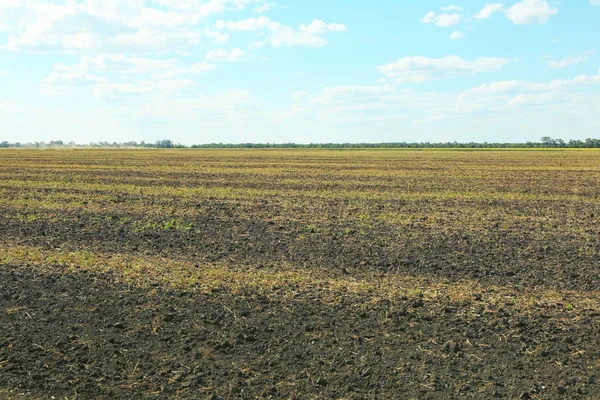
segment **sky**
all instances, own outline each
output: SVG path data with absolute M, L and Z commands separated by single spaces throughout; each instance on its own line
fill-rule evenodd
M 542 136 L 570 139 L 600 138 L 600 0 L 508 0 L 501 2 L 480 1 L 338 0 L 0 0 L 0 140 L 25 142 L 59 140 L 78 143 L 171 140 L 185 144 L 220 142 L 449 142 L 512 142 L 539 141 Z

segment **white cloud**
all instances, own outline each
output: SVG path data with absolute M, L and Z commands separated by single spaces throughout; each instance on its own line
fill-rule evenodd
M 424 16 L 422 20 L 423 23 L 433 23 L 440 27 L 448 27 L 453 26 L 459 23 L 463 18 L 463 16 L 455 12 L 451 14 L 447 13 L 436 14 L 435 12 L 431 11 Z
M 562 90 L 573 82 L 561 79 L 559 80 L 554 80 L 549 82 L 541 83 L 521 81 L 514 80 L 508 81 L 500 81 L 481 85 L 463 92 L 461 96 L 484 95 L 496 95 L 508 93 L 556 92 Z
M 52 4 L 44 3 L 26 10 L 28 17 L 18 22 L 18 28 L 13 29 L 8 39 L 7 48 L 17 51 L 78 53 L 96 51 L 159 52 L 169 49 L 180 48 L 198 43 L 200 35 L 192 30 L 190 26 L 183 25 L 185 21 L 176 24 L 167 22 L 174 16 L 166 12 L 155 10 L 149 13 L 140 8 L 136 14 L 136 8 L 123 6 L 127 2 L 91 2 L 87 4 L 71 2 L 64 4 Z
M 448 27 L 453 26 L 457 24 L 461 21 L 462 17 L 462 16 L 456 13 L 452 13 L 454 14 L 441 14 L 436 16 L 435 21 L 436 25 L 440 27 Z
M 580 75 L 570 79 L 558 79 L 546 82 L 532 82 L 512 80 L 510 81 L 500 81 L 482 85 L 463 92 L 462 96 L 477 95 L 495 95 L 507 93 L 556 93 L 564 91 L 577 86 L 583 86 L 587 85 L 600 84 L 600 68 L 597 75 Z
M 593 5 L 600 5 L 600 0 L 590 0 L 590 4 Z
M 136 83 L 102 83 L 94 86 L 94 94 L 97 99 L 105 101 L 114 100 L 122 97 L 146 95 L 153 95 L 157 94 L 161 96 L 175 93 L 192 88 L 196 85 L 195 81 L 188 79 L 173 79 L 160 81 L 146 80 Z
M 390 94 L 394 92 L 394 88 L 389 85 L 372 86 L 352 85 L 346 86 L 325 87 L 318 95 L 311 99 L 312 104 L 329 104 L 329 105 L 348 101 L 348 99 L 358 100 L 362 101 L 379 97 L 386 94 Z
M 450 40 L 455 40 L 464 39 L 465 36 L 464 35 L 461 31 L 457 30 L 450 35 Z
M 478 90 L 435 92 L 395 88 L 391 85 L 326 87 L 311 97 L 308 93 L 298 94 L 300 99 L 289 106 L 265 110 L 253 98 L 250 92 L 241 90 L 212 93 L 197 93 L 192 83 L 165 83 L 160 86 L 150 83 L 111 85 L 98 85 L 96 92 L 99 99 L 119 102 L 104 101 L 73 116 L 79 123 L 73 125 L 68 113 L 56 113 L 53 108 L 36 109 L 22 105 L 19 115 L 6 115 L 6 105 L 0 104 L 0 121 L 5 125 L 22 127 L 22 141 L 40 140 L 39 133 L 47 123 L 51 136 L 58 134 L 62 140 L 78 140 L 81 130 L 87 126 L 88 141 L 107 140 L 107 130 L 120 133 L 113 140 L 156 140 L 162 138 L 167 125 L 171 140 L 187 143 L 261 141 L 334 141 L 386 141 L 510 141 L 539 140 L 538 131 L 553 136 L 564 136 L 565 130 L 579 137 L 592 137 L 598 126 L 597 106 L 600 102 L 600 95 L 592 93 L 582 85 L 600 83 L 600 70 L 598 75 L 585 75 L 564 81 L 536 82 L 507 81 L 494 83 Z M 258 132 L 250 136 L 240 135 L 240 131 Z M 97 120 L 98 124 L 89 125 L 89 120 Z
M 346 25 L 340 24 L 331 23 L 329 24 L 319 20 L 314 19 L 311 24 L 307 26 L 302 24 L 300 27 L 300 31 L 310 34 L 321 34 L 329 32 L 342 32 L 347 30 Z
M 216 66 L 205 61 L 203 61 L 193 65 L 190 67 L 190 71 L 194 74 L 202 74 L 212 70 L 216 68 Z
M 558 14 L 558 9 L 549 5 L 545 0 L 522 0 L 504 11 L 506 15 L 513 23 L 520 25 L 527 25 L 537 23 L 545 23 L 554 15 Z
M 68 88 L 83 86 L 91 87 L 94 95 L 98 100 L 109 101 L 134 96 L 164 95 L 169 96 L 194 87 L 197 82 L 180 76 L 188 73 L 197 74 L 205 73 L 216 67 L 206 62 L 201 62 L 188 67 L 175 59 L 155 59 L 143 57 L 130 57 L 118 54 L 101 54 L 93 57 L 83 55 L 76 64 L 70 65 L 56 64 L 51 75 L 41 82 L 43 89 L 50 94 L 64 93 Z
M 434 11 L 430 11 L 422 18 L 422 22 L 425 23 L 430 23 L 434 21 L 436 13 Z
M 230 35 L 225 33 L 220 32 L 216 30 L 214 30 L 209 27 L 203 31 L 204 36 L 213 39 L 212 43 L 216 45 L 222 45 L 228 42 L 230 37 Z
M 306 91 L 294 93 L 295 104 L 286 117 L 300 115 L 311 120 L 319 120 L 318 124 L 359 124 L 370 122 L 389 120 L 390 116 L 386 114 L 389 107 L 387 97 L 394 95 L 394 88 L 389 85 L 370 86 L 355 85 L 341 86 L 326 87 L 312 98 Z M 390 117 L 397 119 L 398 115 Z
M 577 84 L 585 85 L 600 84 L 600 67 L 597 74 L 598 75 L 589 76 L 591 75 L 582 75 L 578 76 L 573 79 L 573 82 Z
M 483 9 L 476 14 L 475 17 L 476 20 L 482 20 L 490 18 L 493 14 L 499 11 L 503 11 L 503 5 L 500 3 L 487 3 L 483 8 Z
M 465 60 L 455 56 L 447 56 L 436 59 L 416 56 L 418 57 L 404 57 L 395 62 L 378 67 L 379 71 L 383 73 L 387 78 L 396 83 L 410 82 L 411 83 L 418 83 L 436 79 L 447 78 L 464 74 L 472 74 L 496 71 L 508 64 L 510 60 L 504 58 L 488 57 L 482 57 L 472 61 Z
M 142 96 L 138 93 L 123 95 L 119 94 L 121 100 L 129 107 L 126 108 L 113 106 L 116 112 L 122 112 L 129 119 L 133 117 L 143 121 L 154 120 L 168 121 L 170 133 L 175 133 L 179 130 L 186 132 L 195 131 L 199 128 L 215 128 L 213 139 L 219 139 L 223 142 L 225 133 L 224 128 L 228 127 L 239 131 L 242 121 L 251 121 L 262 122 L 265 118 L 265 113 L 260 110 L 250 92 L 245 90 L 228 90 L 209 94 L 205 93 L 198 93 L 190 94 L 180 93 L 167 98 L 160 96 Z M 202 137 L 194 137 L 193 143 L 203 142 Z M 134 93 L 139 88 L 134 88 Z M 164 128 L 159 128 L 160 132 Z
M 9 32 L 6 48 L 15 51 L 80 53 L 101 52 L 160 53 L 176 51 L 188 48 L 200 42 L 201 34 L 198 25 L 208 16 L 225 12 L 242 10 L 252 4 L 263 5 L 263 0 L 206 0 L 201 2 L 189 0 L 16 0 L 5 0 L 0 3 L 0 18 L 2 29 Z M 221 35 L 214 35 L 209 31 L 207 36 L 221 45 L 227 39 Z
M 69 86 L 85 86 L 105 82 L 109 82 L 107 78 L 77 70 L 71 70 L 67 67 L 61 66 L 62 68 L 55 67 L 55 71 L 49 77 L 42 81 L 42 86 L 48 87 Z
M 296 91 L 292 96 L 292 100 L 297 101 L 304 100 L 302 99 L 307 99 L 311 97 L 310 93 L 306 91 Z
M 211 50 L 206 54 L 205 58 L 212 61 L 221 62 L 237 62 L 242 60 L 246 57 L 246 53 L 242 50 L 238 48 L 234 48 L 231 52 L 229 52 L 223 49 L 215 49 Z
M 559 69 L 564 68 L 571 65 L 583 62 L 589 60 L 589 55 L 583 55 L 581 56 L 571 57 L 567 57 L 561 60 L 555 61 L 557 60 L 549 60 L 547 61 L 547 65 L 551 68 L 555 69 Z
M 107 82 L 108 78 L 100 75 L 115 74 L 120 76 L 125 75 L 147 75 L 156 80 L 161 80 L 170 79 L 186 73 L 187 69 L 177 60 L 172 59 L 168 60 L 156 59 L 141 57 L 130 57 L 119 54 L 100 54 L 94 57 L 88 56 L 84 56 L 80 57 L 79 63 L 68 66 L 61 64 L 55 64 L 53 74 L 42 82 L 44 86 L 71 86 L 86 85 L 103 82 Z
M 545 23 L 554 15 L 558 14 L 558 8 L 551 6 L 546 0 L 522 0 L 507 8 L 501 3 L 488 3 L 475 15 L 475 19 L 479 21 L 487 19 L 497 12 L 503 12 L 509 20 L 518 25 L 527 25 L 537 23 Z
M 219 30 L 242 31 L 250 31 L 268 28 L 270 25 L 273 26 L 278 23 L 273 22 L 267 17 L 262 16 L 255 18 L 250 18 L 238 21 L 228 21 L 220 20 L 215 23 L 215 28 Z
M 102 72 L 115 72 L 121 74 L 149 74 L 154 78 L 171 78 L 185 73 L 186 71 L 179 61 L 175 59 L 156 59 L 144 57 L 130 57 L 118 54 L 101 54 L 94 57 L 83 56 L 80 60 L 80 64 L 84 69 Z
M 165 138 L 166 126 L 170 140 L 190 144 L 217 141 L 240 141 L 235 139 L 242 126 L 247 126 L 258 131 L 269 115 L 260 109 L 248 91 L 240 90 L 219 91 L 211 93 L 188 93 L 184 91 L 167 95 L 163 92 L 159 92 L 154 95 L 141 95 L 138 87 L 119 87 L 114 91 L 98 92 L 99 98 L 108 99 L 115 94 L 118 98 L 118 102 L 98 101 L 94 99 L 81 99 L 87 105 L 94 105 L 74 112 L 72 107 L 62 107 L 58 104 L 40 108 L 34 104 L 22 104 L 17 101 L 5 102 L 0 101 L 0 123 L 4 126 L 14 126 L 13 130 L 21 142 L 58 139 L 65 141 L 114 141 L 121 142 L 131 140 L 150 142 Z
M 338 129 L 346 135 L 353 131 L 362 132 L 363 138 L 376 127 L 378 140 L 385 136 L 385 132 L 390 132 L 392 140 L 398 140 L 398 132 L 407 131 L 417 139 L 407 139 L 428 141 L 432 132 L 437 132 L 437 141 L 455 132 L 471 132 L 467 138 L 460 136 L 456 140 L 494 141 L 519 140 L 538 140 L 536 136 L 531 137 L 531 129 L 561 135 L 567 128 L 578 135 L 584 135 L 594 130 L 593 121 L 597 119 L 596 105 L 600 99 L 600 95 L 577 89 L 586 84 L 600 84 L 600 70 L 597 76 L 582 76 L 571 79 L 546 82 L 502 81 L 459 92 L 419 92 L 410 89 L 396 90 L 390 86 L 347 86 L 327 87 L 307 102 L 295 103 L 287 117 L 314 122 L 314 129 L 326 127 L 328 132 Z M 506 134 L 507 130 L 514 132 L 508 140 Z M 483 136 L 493 132 L 495 138 Z
M 269 11 L 273 8 L 277 6 L 275 5 L 277 4 L 269 2 L 265 2 L 263 3 L 258 5 L 254 7 L 253 11 L 260 14 L 261 13 Z
M 557 99 L 555 95 L 551 93 L 547 93 L 525 94 L 521 93 L 511 98 L 506 104 L 506 108 L 509 109 L 525 105 L 541 105 L 551 103 Z
M 247 31 L 266 30 L 270 32 L 270 36 L 264 40 L 268 42 L 274 47 L 290 47 L 299 46 L 322 47 L 328 43 L 321 35 L 330 32 L 342 32 L 348 29 L 345 25 L 326 23 L 320 20 L 313 20 L 310 25 L 301 25 L 298 30 L 293 28 L 271 20 L 266 17 L 262 16 L 257 18 L 250 18 L 238 21 L 217 21 L 215 28 L 219 30 L 242 31 Z M 256 43 L 253 47 L 257 49 Z
M 501 81 L 481 86 L 462 92 L 457 98 L 457 102 L 484 105 L 487 110 L 496 111 L 512 111 L 517 108 L 525 106 L 545 107 L 540 109 L 551 119 L 554 111 L 563 116 L 567 113 L 580 113 L 582 108 L 588 109 L 585 103 L 598 101 L 599 95 L 580 91 L 587 85 L 593 85 L 600 84 L 600 70 L 597 75 L 592 76 L 586 75 L 577 76 L 571 79 L 559 79 L 547 82 Z M 570 117 L 561 122 L 567 121 L 575 117 Z M 552 112 L 549 107 L 557 107 Z

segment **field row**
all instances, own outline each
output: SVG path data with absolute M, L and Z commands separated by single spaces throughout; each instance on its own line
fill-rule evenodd
M 372 399 L 557 398 L 582 399 L 599 398 L 600 316 L 600 159 L 598 151 L 134 151 L 0 151 L 0 397 L 56 398 L 223 399 Z

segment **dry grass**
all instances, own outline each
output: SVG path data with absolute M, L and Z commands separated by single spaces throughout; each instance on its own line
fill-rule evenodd
M 69 252 L 42 250 L 38 248 L 22 246 L 0 249 L 0 265 L 25 265 L 52 273 L 75 272 L 86 272 L 112 274 L 116 282 L 149 289 L 155 283 L 167 288 L 198 293 L 209 293 L 220 290 L 227 291 L 237 295 L 248 293 L 260 294 L 282 302 L 293 301 L 298 295 L 308 293 L 320 301 L 333 304 L 342 300 L 344 295 L 358 295 L 363 297 L 365 304 L 375 304 L 381 301 L 394 301 L 421 298 L 424 302 L 440 305 L 455 303 L 466 304 L 509 305 L 523 312 L 545 309 L 557 309 L 563 311 L 566 318 L 576 318 L 579 310 L 600 312 L 600 291 L 560 291 L 536 288 L 526 289 L 508 286 L 483 285 L 474 280 L 452 281 L 430 277 L 417 277 L 383 273 L 371 274 L 358 272 L 350 274 L 325 268 L 299 269 L 287 264 L 282 264 L 275 268 L 257 268 L 249 266 L 232 266 L 221 264 L 195 264 L 186 260 L 118 254 L 96 254 L 88 252 Z

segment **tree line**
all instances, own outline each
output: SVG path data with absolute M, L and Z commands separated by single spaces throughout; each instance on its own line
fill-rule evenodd
M 287 143 L 221 143 L 199 144 L 188 146 L 168 140 L 159 140 L 155 142 L 136 141 L 122 142 L 92 142 L 88 144 L 78 144 L 74 142 L 64 142 L 59 140 L 47 142 L 11 143 L 7 141 L 0 142 L 0 148 L 160 148 L 173 149 L 177 148 L 234 149 L 355 149 L 363 148 L 370 149 L 424 149 L 435 148 L 442 149 L 465 148 L 476 149 L 499 148 L 600 148 L 600 139 L 570 140 L 556 139 L 546 136 L 538 142 L 511 143 L 465 142 L 399 142 L 377 143 L 313 143 L 309 144 Z

